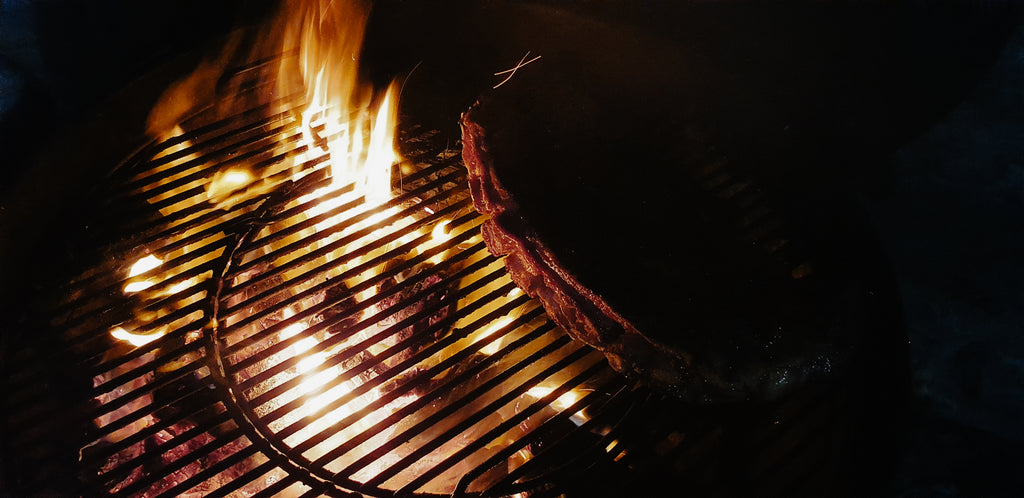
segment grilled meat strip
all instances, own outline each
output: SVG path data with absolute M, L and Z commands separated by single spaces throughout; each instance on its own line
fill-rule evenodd
M 530 295 L 539 299 L 552 318 L 577 339 L 602 351 L 616 370 L 685 399 L 715 401 L 774 398 L 790 388 L 833 371 L 856 352 L 860 336 L 882 316 L 882 295 L 889 296 L 884 266 L 864 218 L 840 186 L 808 166 L 793 166 L 784 156 L 767 154 L 756 160 L 722 150 L 679 107 L 648 105 L 593 85 L 582 75 L 566 75 L 555 66 L 536 63 L 477 103 L 462 116 L 463 156 L 476 209 L 490 217 L 481 230 L 490 251 L 503 256 L 512 279 Z

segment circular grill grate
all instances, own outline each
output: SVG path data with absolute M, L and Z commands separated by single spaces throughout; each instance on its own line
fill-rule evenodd
M 477 493 L 493 488 L 528 489 L 551 484 L 537 457 L 541 447 L 580 431 L 599 439 L 609 430 L 601 409 L 629 401 L 627 385 L 611 371 L 600 354 L 570 340 L 505 275 L 501 261 L 488 254 L 477 232 L 482 218 L 472 210 L 458 153 L 433 144 L 430 133 L 405 134 L 403 177 L 391 203 L 370 207 L 347 186 L 317 197 L 309 195 L 328 184 L 326 155 L 315 156 L 301 144 L 292 100 L 286 99 L 201 126 L 202 115 L 135 155 L 112 175 L 101 198 L 103 212 L 129 235 L 103 247 L 98 263 L 77 276 L 63 293 L 50 324 L 60 331 L 60 349 L 89 374 L 87 429 L 77 462 L 87 494 L 138 496 L 367 493 L 371 495 Z M 218 193 L 214 186 L 229 174 L 241 172 L 243 180 Z
M 649 393 L 612 373 L 600 354 L 575 342 L 549 320 L 536 302 L 519 293 L 478 237 L 479 216 L 471 208 L 458 151 L 445 147 L 434 133 L 407 127 L 400 138 L 403 160 L 392 201 L 370 206 L 347 185 L 313 198 L 327 183 L 327 158 L 301 144 L 294 96 L 265 98 L 273 84 L 257 79 L 235 86 L 271 102 L 218 118 L 218 109 L 207 109 L 135 154 L 106 178 L 80 216 L 90 227 L 75 240 L 77 272 L 62 286 L 38 300 L 34 315 L 5 337 L 4 455 L 12 490 L 127 496 L 211 496 L 422 495 L 545 496 L 656 492 L 665 482 L 702 494 L 819 494 L 844 488 L 856 475 L 856 451 L 871 440 L 854 420 L 865 413 L 865 400 L 885 399 L 870 388 L 889 371 L 873 363 L 868 375 L 839 378 L 825 390 L 812 387 L 773 403 L 696 407 Z M 151 255 L 161 262 L 146 270 L 134 266 Z M 889 339 L 889 328 L 865 332 Z M 231 186 L 216 193 L 216 182 Z
M 246 235 L 235 253 L 218 297 L 217 359 L 223 366 L 230 392 L 254 428 L 283 454 L 318 477 L 347 488 L 374 494 L 418 492 L 449 495 L 466 475 L 493 481 L 532 457 L 530 432 L 544 429 L 546 420 L 565 408 L 580 421 L 619 386 L 600 355 L 568 339 L 508 279 L 499 260 L 489 254 L 477 234 L 482 217 L 473 211 L 463 181 L 464 169 L 455 161 L 445 160 L 403 178 L 401 194 L 385 205 L 369 208 L 361 198 L 346 199 L 346 193 L 314 199 L 305 194 L 323 189 L 328 180 L 305 182 Z M 464 481 L 470 492 L 490 487 Z M 558 424 L 567 433 L 574 425 Z

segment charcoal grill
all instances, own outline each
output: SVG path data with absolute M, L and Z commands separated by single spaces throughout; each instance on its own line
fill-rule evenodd
M 105 262 L 74 277 L 52 309 L 50 324 L 60 344 L 40 356 L 58 355 L 74 366 L 77 387 L 90 384 L 79 401 L 88 428 L 77 436 L 78 462 L 85 494 L 157 495 L 295 492 L 352 490 L 373 494 L 416 491 L 438 476 L 449 484 L 426 488 L 428 494 L 448 494 L 457 483 L 470 492 L 476 486 L 467 477 L 484 477 L 539 442 L 523 436 L 535 430 L 551 433 L 553 426 L 590 432 L 601 422 L 595 418 L 577 428 L 566 419 L 631 396 L 598 355 L 557 331 L 536 305 L 515 290 L 496 258 L 488 254 L 477 234 L 482 218 L 472 210 L 457 150 L 435 147 L 429 133 L 407 132 L 400 194 L 386 205 L 367 210 L 362 198 L 354 198 L 314 215 L 309 212 L 351 192 L 351 185 L 321 198 L 296 200 L 328 183 L 323 155 L 298 162 L 289 159 L 308 152 L 299 142 L 294 98 L 289 97 L 228 118 L 188 128 L 144 148 L 114 171 L 100 195 L 102 210 L 132 235 L 103 248 Z M 38 390 L 42 363 L 24 356 L 12 359 L 11 423 L 38 431 L 56 430 L 28 407 L 53 407 L 52 392 Z M 257 174 L 222 200 L 210 198 L 207 187 L 219 171 L 229 171 L 240 164 Z M 127 277 L 126 263 L 147 257 L 162 257 L 161 266 Z M 12 455 L 46 448 L 29 435 L 11 440 Z M 572 389 L 587 389 L 562 410 L 550 409 Z M 506 488 L 531 488 L 529 465 Z M 350 277 L 387 262 L 387 271 L 365 280 Z M 357 473 L 381 459 L 394 461 L 365 476 Z M 330 378 L 311 389 L 303 380 L 326 372 Z M 301 360 L 319 355 L 324 364 L 305 370 Z M 356 303 L 351 296 L 369 288 L 373 297 Z M 321 231 L 316 226 L 338 216 L 345 219 Z M 317 395 L 325 407 L 302 412 Z M 351 259 L 368 254 L 376 255 L 357 265 Z M 522 444 L 495 444 L 512 438 Z
M 600 353 L 574 341 L 511 283 L 499 259 L 488 253 L 477 232 L 483 218 L 472 210 L 458 144 L 442 133 L 405 122 L 393 199 L 379 207 L 351 195 L 350 185 L 316 198 L 309 195 L 328 184 L 328 158 L 303 145 L 297 123 L 301 95 L 275 95 L 262 70 L 290 53 L 233 69 L 219 87 L 241 102 L 263 102 L 244 109 L 205 108 L 116 164 L 76 207 L 65 209 L 61 248 L 74 248 L 56 267 L 57 287 L 40 279 L 41 290 L 20 300 L 4 344 L 3 488 L 14 494 L 149 496 L 584 496 L 658 493 L 666 485 L 701 495 L 853 494 L 884 480 L 888 449 L 899 442 L 903 354 L 898 319 L 867 333 L 867 353 L 827 385 L 810 385 L 778 401 L 718 406 L 692 405 L 656 394 L 614 373 Z M 234 170 L 250 173 L 213 195 L 211 184 Z M 133 272 L 134 263 L 151 255 L 161 264 Z
M 90 201 L 99 205 L 88 234 L 110 234 L 66 285 L 46 297 L 8 345 L 5 455 L 11 489 L 126 496 L 209 496 L 417 495 L 550 496 L 653 489 L 667 481 L 697 491 L 816 491 L 841 489 L 848 483 L 841 465 L 858 468 L 845 424 L 858 414 L 865 379 L 837 388 L 806 390 L 779 402 L 729 407 L 688 406 L 650 393 L 614 373 L 599 353 L 573 341 L 549 320 L 537 303 L 518 291 L 478 237 L 482 218 L 472 210 L 458 149 L 442 146 L 440 134 L 410 126 L 402 133 L 403 169 L 394 200 L 371 209 L 347 187 L 315 200 L 307 195 L 328 183 L 326 156 L 311 155 L 297 138 L 294 95 L 221 119 L 211 119 L 212 110 L 192 117 L 179 130 L 149 144 L 112 171 Z M 211 198 L 207 189 L 218 173 L 244 166 L 255 174 L 228 194 Z M 132 261 L 159 255 L 160 266 L 129 276 Z M 265 88 L 256 80 L 238 86 L 257 93 Z M 364 269 L 385 265 L 382 274 L 360 277 Z M 258 71 L 252 65 L 234 72 L 240 78 Z M 370 299 L 353 299 L 369 289 Z

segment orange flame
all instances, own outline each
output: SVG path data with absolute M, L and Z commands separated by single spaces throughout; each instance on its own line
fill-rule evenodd
M 307 102 L 300 119 L 303 145 L 314 154 L 328 153 L 333 183 L 323 194 L 350 183 L 355 184 L 355 194 L 364 196 L 369 204 L 378 205 L 389 199 L 391 188 L 391 170 L 398 157 L 393 145 L 397 120 L 397 85 L 393 84 L 378 98 L 374 98 L 373 89 L 358 82 L 358 64 L 368 12 L 367 6 L 359 1 L 335 1 L 305 0 L 295 5 L 294 14 L 299 21 L 290 23 L 285 33 L 285 46 L 298 45 L 298 67 Z M 277 78 L 283 94 L 293 91 L 294 79 L 292 65 L 282 64 Z
M 300 198 L 299 203 L 316 198 L 318 203 L 305 214 L 312 217 L 361 197 L 364 201 L 363 209 L 374 209 L 392 199 L 392 167 L 400 160 L 394 144 L 398 110 L 398 86 L 393 83 L 382 94 L 375 94 L 373 87 L 361 84 L 358 78 L 358 64 L 369 9 L 365 3 L 355 0 L 303 0 L 289 5 L 283 39 L 284 49 L 297 47 L 299 57 L 285 61 L 279 68 L 277 78 L 280 94 L 294 94 L 297 87 L 304 90 L 305 105 L 299 114 L 300 144 L 307 151 L 295 158 L 296 164 L 327 155 L 331 184 Z M 343 374 L 340 367 L 320 368 L 327 358 L 328 352 L 311 354 L 307 351 L 319 342 L 314 336 L 306 336 L 295 344 L 290 354 L 302 358 L 296 367 L 303 378 L 298 390 L 307 400 L 293 416 L 300 418 L 316 414 L 319 419 L 307 430 L 321 430 L 346 416 L 379 394 L 375 390 L 345 406 L 327 413 L 319 413 L 327 404 L 347 393 L 358 384 L 351 379 L 328 391 L 317 394 L 318 389 L 332 378 Z M 380 223 L 398 210 L 392 207 L 348 227 L 344 234 Z M 386 246 L 357 258 L 348 266 L 356 266 L 385 252 Z M 304 332 L 306 325 L 296 324 L 281 332 L 284 339 Z M 341 221 L 339 216 L 315 225 L 314 230 L 327 230 Z M 348 185 L 354 186 L 350 192 L 328 200 L 319 199 Z M 369 278 L 384 270 L 382 266 L 371 269 L 356 278 Z M 371 298 L 376 289 L 369 288 L 356 297 L 361 300 Z M 367 316 L 374 313 L 373 308 L 363 311 Z M 353 340 L 365 339 L 365 331 Z M 328 244 L 331 239 L 319 239 L 321 244 Z M 347 248 L 341 248 L 336 256 L 341 256 Z

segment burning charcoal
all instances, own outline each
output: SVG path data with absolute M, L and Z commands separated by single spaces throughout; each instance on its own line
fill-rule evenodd
M 273 268 L 269 263 L 262 263 L 234 275 L 230 283 L 230 289 L 237 289 L 226 302 L 227 306 L 234 307 L 265 291 L 282 288 L 283 277 L 278 275 L 254 282 L 250 282 Z M 258 302 L 264 309 L 285 299 L 287 295 L 281 291 L 271 296 L 262 299 Z
M 354 313 L 357 303 L 353 294 L 344 283 L 340 281 L 325 290 L 322 302 L 330 306 L 320 314 L 320 321 L 331 321 L 336 317 L 340 315 L 349 315 L 339 322 L 328 327 L 328 332 L 333 335 L 344 330 L 358 322 L 358 313 Z
M 439 285 L 445 275 L 435 273 L 431 273 L 423 277 L 415 276 L 399 283 L 395 277 L 386 280 L 378 286 L 378 293 L 392 293 L 377 305 L 378 309 L 387 310 L 388 316 L 379 322 L 379 326 L 391 326 L 423 312 L 433 312 L 393 335 L 393 343 L 407 344 L 407 353 L 384 362 L 389 366 L 399 362 L 409 355 L 413 354 L 424 345 L 441 337 L 447 331 L 440 327 L 430 330 L 432 326 L 441 321 L 453 311 L 454 303 L 447 299 L 454 289 L 450 286 Z M 399 309 L 395 309 L 400 303 L 416 295 L 420 295 L 414 302 Z

